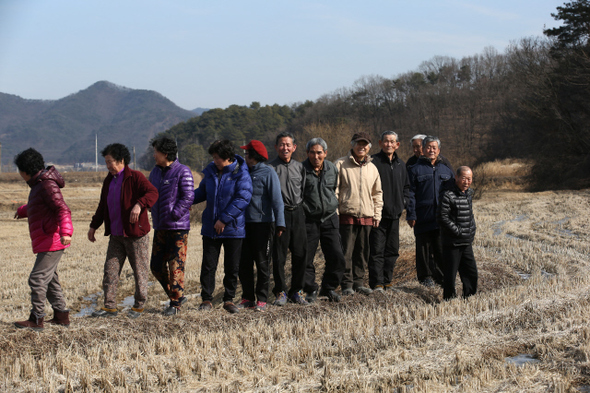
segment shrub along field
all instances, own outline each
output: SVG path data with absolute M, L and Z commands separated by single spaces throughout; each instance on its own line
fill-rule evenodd
M 480 293 L 467 300 L 442 301 L 442 288 L 426 289 L 415 281 L 413 235 L 403 220 L 401 227 L 402 252 L 396 270 L 395 291 L 367 296 L 353 294 L 337 304 L 322 301 L 310 306 L 269 307 L 268 312 L 245 311 L 233 316 L 221 309 L 223 267 L 218 268 L 215 310 L 199 313 L 199 275 L 202 252 L 198 224 L 191 230 L 186 268 L 186 294 L 190 297 L 181 314 L 172 318 L 161 315 L 166 297 L 152 276 L 146 315 L 132 321 L 123 312 L 113 319 L 96 319 L 85 316 L 73 317 L 70 328 L 47 326 L 42 333 L 16 329 L 12 322 L 29 317 L 30 297 L 27 278 L 34 261 L 26 221 L 12 219 L 16 205 L 27 200 L 28 188 L 24 182 L 3 181 L 0 190 L 0 266 L 2 277 L 0 288 L 0 390 L 20 392 L 89 391 L 131 392 L 148 391 L 388 391 L 437 392 L 452 391 L 563 392 L 590 389 L 590 290 L 590 191 L 569 191 L 534 193 L 499 190 L 486 192 L 474 205 L 478 229 L 474 248 L 480 274 Z M 94 245 L 86 239 L 87 228 L 98 201 L 100 183 L 70 180 L 62 192 L 73 212 L 75 231 L 72 244 L 60 262 L 59 275 L 73 316 L 102 305 L 101 282 L 107 239 L 100 235 Z M 122 310 L 129 306 L 125 299 L 133 295 L 133 277 L 127 264 L 122 273 L 118 296 Z M 318 282 L 323 269 L 323 256 L 317 252 Z

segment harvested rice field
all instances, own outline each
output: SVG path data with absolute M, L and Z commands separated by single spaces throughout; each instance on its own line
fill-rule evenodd
M 57 269 L 73 317 L 70 328 L 47 326 L 42 332 L 15 329 L 13 322 L 29 317 L 30 295 L 27 279 L 34 261 L 26 221 L 13 219 L 15 208 L 26 200 L 29 187 L 5 174 L 0 181 L 0 244 L 2 281 L 0 287 L 0 392 L 266 392 L 333 391 L 354 392 L 590 392 L 590 190 L 535 193 L 508 191 L 488 191 L 474 205 L 478 229 L 474 249 L 480 275 L 479 294 L 466 300 L 442 301 L 442 288 L 422 288 L 415 279 L 413 234 L 405 222 L 401 227 L 402 252 L 395 271 L 395 290 L 368 296 L 355 294 L 336 304 L 324 301 L 308 306 L 269 307 L 266 312 L 244 311 L 232 316 L 221 308 L 223 268 L 218 269 L 216 295 L 213 311 L 199 312 L 201 240 L 197 223 L 190 234 L 186 270 L 186 294 L 189 299 L 181 314 L 170 318 L 161 314 L 167 298 L 152 276 L 146 311 L 138 320 L 129 319 L 124 312 L 111 319 L 97 319 L 87 316 L 94 308 L 102 306 L 101 282 L 107 240 L 99 229 L 96 244 L 85 239 L 89 222 L 98 202 L 100 183 L 94 178 L 82 182 L 70 177 L 62 193 L 73 212 L 75 234 Z M 129 308 L 134 289 L 132 270 L 126 265 L 121 275 L 118 294 L 121 311 Z M 316 258 L 320 281 L 323 257 L 319 251 Z M 48 318 L 53 314 L 47 304 Z

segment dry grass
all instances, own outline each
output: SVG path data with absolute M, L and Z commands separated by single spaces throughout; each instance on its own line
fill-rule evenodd
M 473 186 L 477 200 L 486 192 L 493 190 L 500 190 L 523 191 L 528 187 L 527 180 L 531 172 L 532 163 L 527 161 L 514 159 L 503 159 L 484 163 L 477 166 L 473 171 L 474 181 Z
M 444 392 L 448 391 L 519 392 L 567 392 L 590 383 L 590 292 L 589 191 L 534 194 L 490 192 L 474 204 L 478 226 L 475 251 L 480 273 L 480 294 L 467 300 L 441 301 L 441 288 L 427 289 L 416 284 L 413 263 L 413 235 L 405 224 L 401 231 L 402 254 L 396 269 L 396 291 L 368 297 L 353 295 L 340 304 L 322 302 L 308 307 L 289 305 L 263 313 L 245 312 L 231 316 L 220 308 L 222 269 L 217 274 L 216 308 L 212 312 L 198 313 L 201 242 L 197 227 L 191 232 L 186 270 L 187 292 L 191 297 L 181 316 L 166 318 L 160 313 L 165 296 L 157 284 L 150 287 L 146 315 L 132 321 L 123 314 L 113 319 L 74 318 L 70 328 L 48 327 L 41 333 L 14 329 L 12 322 L 29 316 L 29 291 L 26 280 L 34 259 L 30 249 L 26 222 L 13 220 L 9 210 L 0 211 L 0 235 L 4 277 L 0 291 L 0 390 L 20 392 L 61 391 L 100 391 L 123 392 L 146 391 L 353 391 Z M 102 237 L 93 245 L 85 239 L 90 216 L 98 200 L 99 183 L 87 187 L 66 187 L 63 194 L 74 212 L 75 230 L 73 244 L 60 263 L 59 273 L 69 305 L 75 312 L 92 303 L 83 297 L 99 292 L 107 240 Z M 133 280 L 128 267 L 124 268 L 119 294 L 120 300 L 133 294 Z M 27 188 L 3 184 L 0 197 L 26 198 Z M 527 353 L 540 362 L 516 366 L 504 358 Z M 516 273 L 531 274 L 530 279 L 523 279 Z

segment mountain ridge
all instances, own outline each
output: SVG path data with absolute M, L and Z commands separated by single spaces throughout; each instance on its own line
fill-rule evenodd
M 98 81 L 85 89 L 56 100 L 33 100 L 6 93 L 0 93 L 0 143 L 2 143 L 2 164 L 6 165 L 11 162 L 14 155 L 30 146 L 40 151 L 48 162 L 67 164 L 89 161 L 94 161 L 94 140 L 97 133 L 99 150 L 108 144 L 118 142 L 142 152 L 148 147 L 149 140 L 156 134 L 198 115 L 194 112 L 180 108 L 161 94 L 152 90 L 132 89 L 106 81 Z

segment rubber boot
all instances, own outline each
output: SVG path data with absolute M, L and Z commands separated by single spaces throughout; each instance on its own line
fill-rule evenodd
M 59 325 L 67 327 L 70 325 L 69 312 L 70 311 L 60 311 L 54 310 L 54 315 L 52 319 L 45 322 L 52 324 Z
M 32 313 L 31 312 L 29 319 L 25 321 L 23 321 L 15 322 L 14 325 L 18 328 L 28 328 L 37 331 L 41 331 L 45 328 L 43 323 L 44 317 L 38 318 Z

